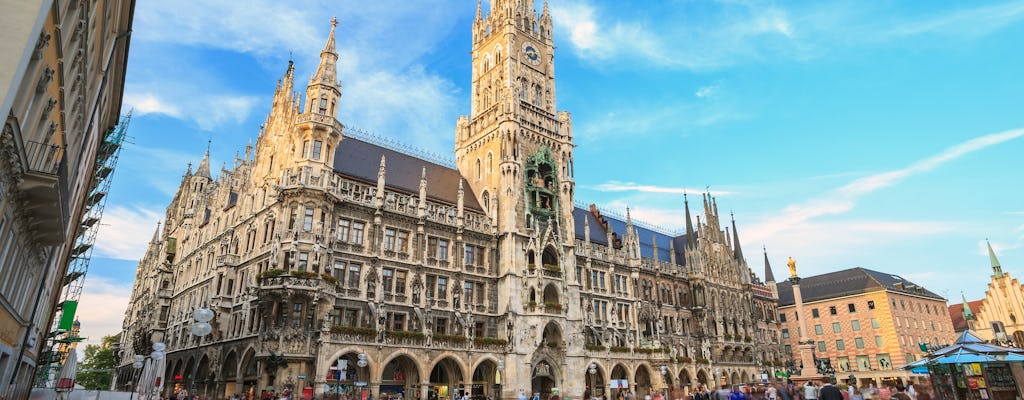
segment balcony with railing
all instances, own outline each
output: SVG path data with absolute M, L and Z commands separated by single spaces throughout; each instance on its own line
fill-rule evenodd
M 18 156 L 24 167 L 24 173 L 19 188 L 23 196 L 26 212 L 33 220 L 33 225 L 37 240 L 43 244 L 55 244 L 63 241 L 69 215 L 69 200 L 67 174 L 67 166 L 63 156 L 64 149 L 57 145 L 30 141 L 21 146 Z M 87 207 L 102 201 L 103 192 L 97 192 L 86 198 Z M 17 141 L 21 135 L 14 135 Z

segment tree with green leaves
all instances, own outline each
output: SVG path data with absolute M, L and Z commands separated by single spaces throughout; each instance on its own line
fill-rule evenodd
M 93 344 L 87 345 L 84 351 L 84 356 L 79 365 L 76 381 L 86 389 L 91 390 L 109 390 L 112 380 L 113 370 L 117 362 L 117 356 L 115 353 L 114 348 L 120 339 L 120 334 L 112 336 L 103 336 L 101 344 L 97 345 Z

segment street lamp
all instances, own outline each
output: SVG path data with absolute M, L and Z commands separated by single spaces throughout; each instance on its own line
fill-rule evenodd
M 595 378 L 596 380 L 597 367 L 596 363 L 592 363 L 589 365 L 588 372 L 590 376 L 591 385 L 591 397 L 596 399 L 596 383 Z
M 663 377 L 663 383 L 665 381 L 668 392 L 666 397 L 671 396 L 672 388 L 672 383 L 668 367 L 664 365 L 660 366 L 660 371 Z
M 194 398 L 195 383 L 199 361 L 199 351 L 202 338 L 208 335 L 212 332 L 212 326 L 208 323 L 214 318 L 214 311 L 202 307 L 195 310 L 193 314 L 194 322 L 190 329 L 190 333 L 197 337 L 197 341 L 195 353 L 195 359 L 191 377 L 190 387 L 188 395 L 190 399 Z

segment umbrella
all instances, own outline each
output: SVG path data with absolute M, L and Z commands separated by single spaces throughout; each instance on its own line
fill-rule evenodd
M 925 358 L 905 365 L 900 369 L 909 370 L 923 366 L 941 364 L 980 363 L 995 362 L 1024 362 L 1024 354 L 1021 349 L 1001 346 L 986 343 L 969 330 L 963 332 L 958 338 L 954 344 L 932 352 Z
M 60 370 L 57 381 L 57 385 L 56 389 L 59 391 L 70 391 L 73 389 L 77 371 L 77 351 L 73 349 L 67 353 L 68 354 L 63 365 Z

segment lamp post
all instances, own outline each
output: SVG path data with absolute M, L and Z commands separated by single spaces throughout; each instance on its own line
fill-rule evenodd
M 195 383 L 199 361 L 199 351 L 202 338 L 208 335 L 212 332 L 212 326 L 208 323 L 214 318 L 214 312 L 206 308 L 199 308 L 194 311 L 193 316 L 194 322 L 190 329 L 190 333 L 197 337 L 196 349 L 194 354 L 195 359 L 191 376 L 188 397 L 190 399 L 194 399 Z
M 501 374 L 503 373 L 504 367 L 504 360 L 500 359 L 497 362 L 498 380 L 497 383 L 497 392 L 496 400 L 501 400 L 502 396 L 501 379 L 505 378 Z
M 666 397 L 671 396 L 672 389 L 672 385 L 671 378 L 669 374 L 669 370 L 667 366 L 663 365 L 660 367 L 660 371 L 663 377 L 663 382 L 665 382 L 668 392 Z
M 341 391 L 341 382 L 347 373 L 348 360 L 342 359 L 337 360 L 337 371 L 338 369 L 336 392 L 336 399 L 340 399 Z
M 596 383 L 595 378 L 596 380 L 597 367 L 596 363 L 592 362 L 589 366 L 588 371 L 590 377 L 591 385 L 591 398 L 596 398 Z
M 356 379 L 359 379 L 360 374 L 363 368 L 367 367 L 368 363 L 368 355 L 362 352 L 357 355 L 357 362 L 356 364 L 359 369 L 356 372 Z M 369 386 L 364 386 L 364 388 L 360 390 L 360 394 L 359 398 L 362 399 L 362 390 L 369 390 Z M 366 380 L 369 381 L 369 379 Z

